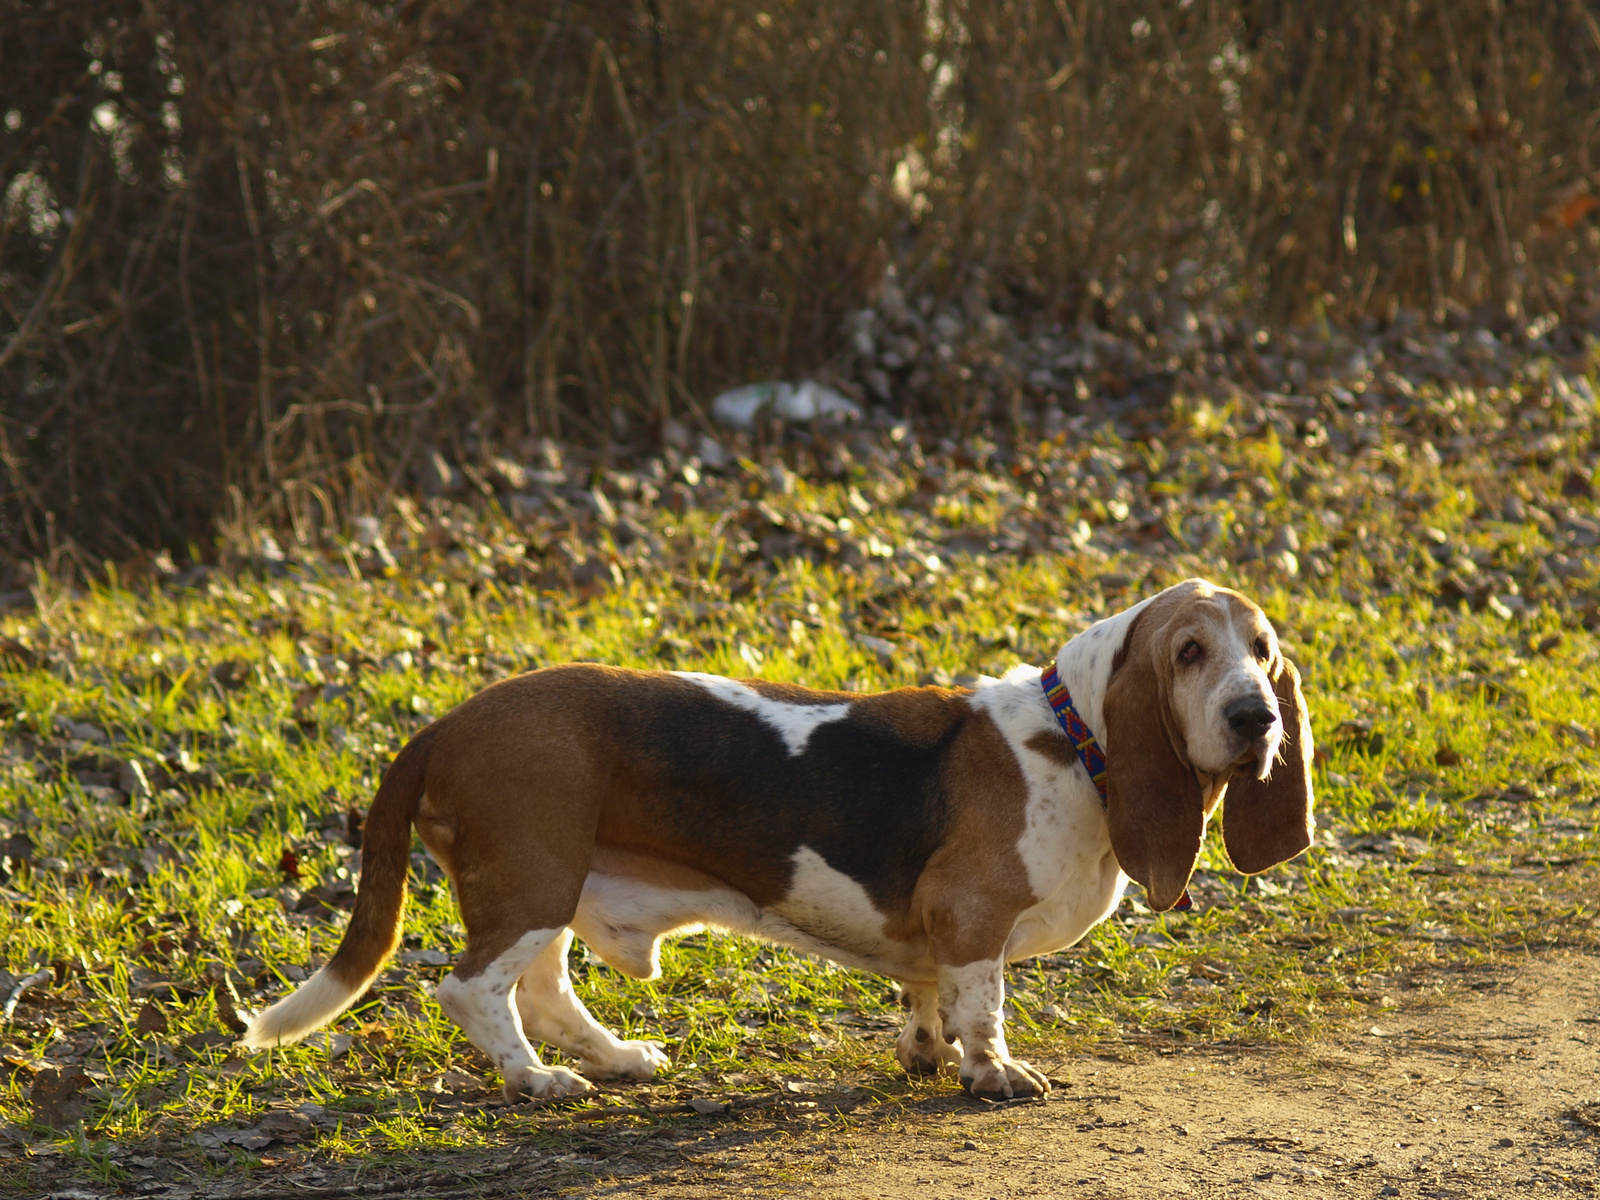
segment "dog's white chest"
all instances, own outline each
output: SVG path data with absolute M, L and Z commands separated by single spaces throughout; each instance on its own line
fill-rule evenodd
M 1085 856 L 1066 877 L 1057 891 L 1020 915 L 1007 942 L 1004 954 L 1006 960 L 1012 962 L 1070 947 L 1111 914 L 1120 902 L 1127 880 L 1108 845 L 1097 861 Z

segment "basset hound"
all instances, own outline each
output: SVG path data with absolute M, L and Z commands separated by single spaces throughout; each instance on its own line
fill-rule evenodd
M 594 1078 L 647 1078 L 668 1062 L 659 1041 L 619 1039 L 594 1019 L 570 987 L 566 955 L 575 933 L 605 962 L 633 978 L 657 976 L 661 938 L 709 926 L 763 938 L 898 980 L 910 1014 L 895 1053 L 908 1073 L 934 1073 L 952 1064 L 969 1092 L 987 1099 L 1043 1095 L 1050 1085 L 1039 1071 L 1009 1054 L 1003 1028 L 1005 964 L 1072 945 L 1116 908 L 1129 877 L 1145 885 L 1152 909 L 1169 910 L 1185 893 L 1209 816 L 1224 799 L 1223 837 L 1235 867 L 1252 874 L 1293 857 L 1312 843 L 1311 731 L 1297 673 L 1260 608 L 1236 592 L 1191 579 L 1090 627 L 1063 646 L 1049 670 L 1024 665 L 969 690 L 920 687 L 870 694 L 823 691 L 769 681 L 575 664 L 539 669 L 485 689 L 418 733 L 398 754 L 377 792 L 365 830 L 359 898 L 334 957 L 293 993 L 258 1015 L 242 1038 L 250 1048 L 292 1043 L 333 1018 L 364 993 L 398 942 L 413 828 L 454 885 L 467 933 L 465 951 L 435 991 L 438 1003 L 502 1072 L 507 1099 L 581 1094 Z M 541 1062 L 533 1046 L 543 1041 L 574 1057 L 582 1072 Z

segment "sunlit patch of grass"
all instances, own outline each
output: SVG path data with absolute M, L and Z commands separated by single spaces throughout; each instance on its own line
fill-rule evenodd
M 194 1142 L 194 1133 L 250 1126 L 271 1110 L 320 1105 L 316 1130 L 298 1149 L 336 1158 L 492 1146 L 521 1135 L 557 1138 L 561 1110 L 483 1110 L 499 1080 L 430 999 L 444 966 L 399 961 L 331 1032 L 352 1040 L 337 1056 L 323 1043 L 241 1058 L 223 1036 L 232 994 L 247 1010 L 267 1003 L 332 952 L 347 918 L 336 899 L 354 867 L 345 814 L 366 805 L 388 758 L 416 728 L 498 676 L 571 658 L 714 671 L 865 690 L 1039 662 L 1089 622 L 1193 571 L 1236 585 L 1262 602 L 1304 673 L 1318 742 L 1319 844 L 1300 861 L 1248 882 L 1232 874 L 1217 839 L 1207 842 L 1193 915 L 1149 914 L 1135 896 L 1079 946 L 1011 969 L 1011 1034 L 1017 1050 L 1070 1075 L 1073 1054 L 1107 1044 L 1300 1040 L 1333 1018 L 1374 1010 L 1430 971 L 1593 932 L 1582 885 L 1595 878 L 1599 640 L 1549 607 L 1520 622 L 1436 604 L 1421 590 L 1370 588 L 1372 562 L 1353 548 L 1340 575 L 1289 587 L 1265 565 L 1182 557 L 1157 563 L 1089 554 L 949 561 L 896 578 L 797 559 L 730 584 L 708 513 L 661 518 L 685 544 L 677 574 L 640 572 L 587 600 L 452 577 L 357 581 L 336 572 L 213 581 L 185 592 L 98 590 L 50 608 L 47 619 L 5 618 L 0 636 L 24 638 L 49 660 L 0 672 L 7 755 L 0 763 L 0 818 L 32 840 L 33 866 L 17 866 L 0 906 L 3 966 L 15 975 L 50 963 L 54 983 L 27 996 L 0 1038 L 15 1067 L 0 1087 L 0 1118 L 107 1182 L 121 1177 L 110 1148 L 159 1145 L 210 1169 L 230 1170 L 261 1156 Z M 759 1096 L 791 1086 L 865 1091 L 887 1109 L 950 1092 L 951 1081 L 904 1081 L 891 1054 L 901 1015 L 889 982 L 745 939 L 706 933 L 666 949 L 660 980 L 632 981 L 577 950 L 575 985 L 596 1016 L 623 1035 L 666 1039 L 674 1064 L 661 1080 L 609 1090 L 597 1103 L 667 1110 L 689 1096 Z M 446 885 L 418 858 L 405 925 L 406 950 L 457 952 L 463 931 Z M 92 1068 L 82 1127 L 56 1131 L 33 1123 L 29 1079 L 47 1060 Z M 142 763 L 153 789 L 126 802 L 89 777 L 127 759 Z M 796 508 L 865 521 L 843 486 L 800 486 Z M 1540 542 L 1538 529 L 1473 527 L 1509 562 Z M 966 497 L 956 517 L 977 524 L 995 519 L 990 497 Z M 885 507 L 868 523 L 887 544 L 909 519 Z M 650 1129 L 699 1119 L 672 1111 L 629 1118 Z M 334 897 L 333 908 L 299 907 L 317 885 Z M 1391 518 L 1374 507 L 1373 527 L 1400 540 Z M 1428 518 L 1457 529 L 1448 498 Z M 1384 570 L 1414 571 L 1397 550 Z

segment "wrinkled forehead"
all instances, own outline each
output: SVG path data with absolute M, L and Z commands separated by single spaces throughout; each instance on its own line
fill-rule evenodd
M 1248 646 L 1262 633 L 1273 634 L 1272 628 L 1263 611 L 1253 602 L 1236 592 L 1226 589 L 1207 589 L 1178 598 L 1166 624 L 1166 631 L 1169 637 L 1193 637 L 1209 635 L 1211 639 L 1237 640 Z

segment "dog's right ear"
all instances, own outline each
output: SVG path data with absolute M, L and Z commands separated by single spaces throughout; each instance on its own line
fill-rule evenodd
M 1204 799 L 1200 783 L 1190 766 L 1184 742 L 1170 705 L 1171 669 L 1155 648 L 1164 623 L 1147 608 L 1137 615 L 1115 660 L 1103 707 L 1107 756 L 1108 820 L 1113 849 L 1123 872 L 1145 886 L 1151 909 L 1168 910 L 1182 897 L 1198 857 L 1205 828 Z

